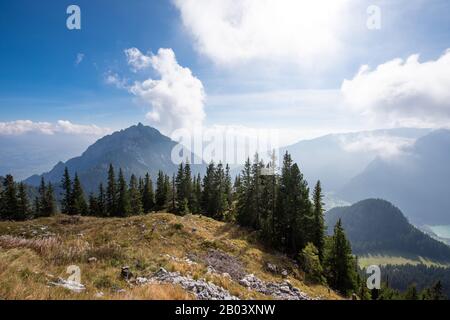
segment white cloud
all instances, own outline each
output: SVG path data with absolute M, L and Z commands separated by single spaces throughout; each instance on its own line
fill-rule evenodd
M 340 142 L 343 149 L 349 152 L 373 152 L 383 159 L 391 159 L 403 153 L 415 143 L 415 139 L 401 137 L 388 135 L 382 135 L 370 133 L 362 133 L 355 136 L 340 136 Z
M 137 48 L 127 49 L 127 52 L 133 52 L 133 57 L 138 57 L 137 61 L 149 61 L 149 65 L 159 76 L 160 80 L 149 79 L 142 81 L 137 81 L 129 87 L 129 91 L 153 109 L 147 113 L 147 118 L 164 133 L 169 134 L 174 130 L 181 128 L 192 128 L 201 126 L 205 117 L 204 106 L 206 95 L 201 81 L 193 75 L 190 69 L 180 66 L 177 62 L 174 52 L 170 49 L 159 49 L 158 54 L 149 56 L 144 56 Z M 144 65 L 139 63 L 133 58 L 131 64 L 132 68 Z M 112 83 L 117 82 L 111 80 Z
M 150 67 L 152 63 L 151 59 L 152 58 L 143 54 L 136 48 L 130 48 L 125 50 L 125 52 L 127 59 L 128 64 L 129 64 L 134 72 Z
M 95 125 L 81 125 L 72 123 L 66 120 L 60 120 L 56 123 L 44 122 L 34 122 L 30 120 L 15 120 L 17 121 L 5 122 L 0 122 L 0 135 L 20 135 L 28 133 L 36 133 L 48 135 L 53 135 L 58 133 L 62 133 L 74 135 L 86 135 L 101 136 L 111 132 L 111 130 L 107 128 L 102 128 Z
M 437 127 L 448 126 L 450 119 L 450 50 L 447 50 L 439 59 L 420 63 L 418 55 L 412 55 L 407 60 L 397 59 L 392 60 L 378 66 L 374 71 L 368 65 L 362 66 L 353 79 L 344 81 L 342 85 L 341 90 L 348 104 L 356 110 L 367 116 L 375 122 L 393 126 Z
M 113 85 L 119 89 L 128 89 L 128 85 L 126 79 L 122 79 L 117 73 L 108 72 L 105 77 L 105 80 L 107 84 Z
M 79 65 L 83 60 L 85 56 L 83 53 L 78 53 L 75 61 L 75 65 Z
M 347 16 L 349 5 L 354 1 L 350 0 L 318 0 L 312 1 L 284 0 L 173 0 L 174 5 L 178 8 L 184 26 L 194 39 L 197 50 L 211 59 L 216 63 L 222 65 L 233 65 L 251 60 L 293 62 L 302 66 L 321 65 L 331 62 L 339 53 L 342 48 L 342 41 L 343 31 L 350 20 Z

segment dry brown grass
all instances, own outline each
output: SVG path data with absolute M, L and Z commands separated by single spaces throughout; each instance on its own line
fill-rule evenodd
M 161 267 L 198 279 L 203 278 L 226 289 L 232 294 L 244 299 L 266 299 L 270 297 L 250 291 L 243 287 L 235 280 L 216 274 L 208 274 L 206 258 L 209 250 L 218 250 L 238 259 L 247 273 L 253 273 L 264 281 L 282 281 L 283 277 L 269 273 L 265 267 L 267 261 L 290 271 L 289 279 L 291 283 L 312 296 L 330 299 L 341 298 L 325 287 L 307 285 L 302 280 L 302 275 L 292 261 L 283 255 L 265 248 L 256 241 L 254 235 L 234 225 L 215 221 L 207 217 L 189 215 L 182 217 L 164 213 L 157 213 L 123 219 L 116 218 L 104 219 L 85 217 L 74 219 L 62 216 L 18 223 L 0 222 L 0 298 L 9 299 L 190 299 L 194 297 L 178 286 L 152 284 L 141 287 L 133 287 L 119 277 L 121 266 L 128 265 L 136 276 L 149 276 Z M 76 294 L 62 288 L 48 287 L 48 282 L 57 277 L 67 278 L 66 267 L 73 264 L 77 265 L 81 268 L 82 283 L 87 287 L 85 292 Z M 196 263 L 191 265 L 185 261 L 186 256 L 192 258 Z M 97 261 L 93 263 L 88 263 L 89 257 L 95 257 Z M 125 292 L 117 293 L 122 288 Z

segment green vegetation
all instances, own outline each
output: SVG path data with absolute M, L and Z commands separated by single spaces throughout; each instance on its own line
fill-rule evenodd
M 383 255 L 387 252 L 394 256 L 407 257 L 420 257 L 418 261 L 424 260 L 432 261 L 436 263 L 446 264 L 450 263 L 450 247 L 436 240 L 425 234 L 410 224 L 400 210 L 387 201 L 376 199 L 369 199 L 357 203 L 351 206 L 332 209 L 326 215 L 327 224 L 330 231 L 338 219 L 342 219 L 342 222 L 352 246 L 353 252 L 359 256 L 376 255 Z

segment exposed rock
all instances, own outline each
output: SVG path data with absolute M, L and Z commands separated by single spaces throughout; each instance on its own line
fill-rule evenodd
M 266 264 L 266 269 L 270 272 L 275 274 L 278 273 L 278 267 L 276 265 L 269 263 Z
M 122 266 L 121 273 L 121 278 L 123 278 L 123 279 L 128 281 L 129 280 L 133 277 L 133 275 L 131 271 L 130 272 L 130 267 L 128 266 L 124 266 L 123 268 Z
M 60 278 L 57 279 L 57 280 L 53 282 L 49 282 L 50 285 L 62 287 L 71 291 L 78 293 L 82 292 L 86 289 L 85 286 L 80 283 L 73 281 L 67 280 Z
M 88 263 L 92 264 L 97 262 L 97 258 L 95 257 L 91 257 L 89 258 L 88 259 Z
M 207 265 L 216 273 L 222 274 L 223 273 L 228 273 L 231 277 L 233 279 L 237 281 L 241 280 L 245 275 L 245 271 L 242 263 L 239 259 L 224 252 L 219 250 L 210 249 L 204 259 Z
M 283 300 L 311 300 L 311 298 L 306 294 L 300 291 L 299 289 L 292 286 L 289 281 L 285 281 L 280 283 L 270 282 L 265 282 L 261 280 L 252 274 L 248 274 L 238 282 L 249 289 L 254 290 L 263 294 L 272 296 L 276 299 Z
M 230 294 L 227 290 L 212 283 L 208 282 L 203 279 L 195 280 L 190 277 L 181 276 L 180 272 L 169 272 L 162 268 L 151 277 L 158 282 L 163 282 L 167 283 L 178 284 L 186 290 L 193 293 L 197 299 L 202 300 L 239 300 L 238 298 Z

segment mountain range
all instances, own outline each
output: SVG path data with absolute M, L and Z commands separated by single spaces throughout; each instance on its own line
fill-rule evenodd
M 450 224 L 450 200 L 448 187 L 450 179 L 450 130 L 437 130 L 418 139 L 411 147 L 396 157 L 391 159 L 376 158 L 359 174 L 349 181 L 338 193 L 339 197 L 352 203 L 363 199 L 375 197 L 385 199 L 397 205 L 402 211 L 406 213 L 409 219 L 416 224 L 426 224 L 437 225 Z
M 358 255 L 377 254 L 383 254 L 387 252 L 396 255 L 412 255 L 436 261 L 450 263 L 450 247 L 445 244 L 434 239 L 419 230 L 409 223 L 407 219 L 400 210 L 389 202 L 377 199 L 366 199 L 351 206 L 343 207 L 339 207 L 332 209 L 325 214 L 325 218 L 328 229 L 330 235 L 336 222 L 340 219 L 351 243 L 353 252 Z
M 34 175 L 24 181 L 28 184 L 34 186 L 39 184 L 41 177 L 52 183 L 59 184 L 66 166 L 72 175 L 77 173 L 82 181 L 83 186 L 87 192 L 96 191 L 99 183 L 106 181 L 109 165 L 111 164 L 118 170 L 120 167 L 128 180 L 132 174 L 142 178 L 147 172 L 155 179 L 159 170 L 161 170 L 165 173 L 171 175 L 176 172 L 178 166 L 171 161 L 171 152 L 178 143 L 161 134 L 157 129 L 139 124 L 103 137 L 97 141 L 78 157 L 73 158 L 65 162 L 60 162 L 50 171 L 41 175 Z M 192 165 L 192 172 L 195 173 L 203 172 L 205 165 Z M 192 153 L 190 159 L 194 159 Z

